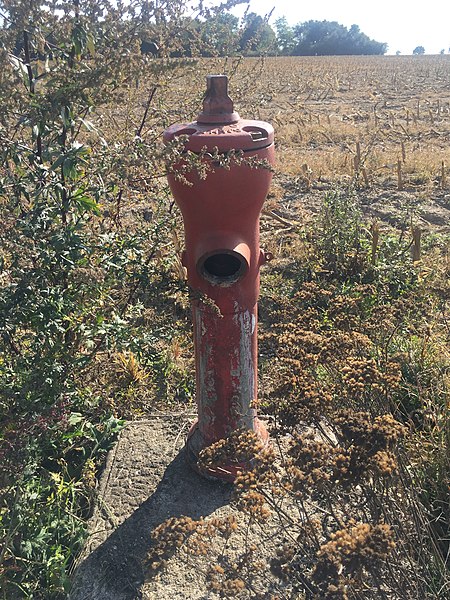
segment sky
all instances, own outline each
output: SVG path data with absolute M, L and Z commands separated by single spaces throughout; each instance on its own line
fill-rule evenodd
M 319 20 L 336 21 L 348 28 L 353 24 L 359 25 L 361 31 L 376 41 L 389 44 L 387 54 L 395 54 L 398 50 L 402 54 L 411 54 L 417 46 L 424 46 L 426 54 L 438 54 L 443 49 L 448 53 L 450 46 L 450 2 L 446 0 L 409 1 L 405 0 L 372 0 L 368 3 L 361 0 L 311 0 L 307 1 L 297 0 L 250 0 L 250 10 L 262 16 L 269 13 L 274 8 L 273 14 L 269 22 L 273 26 L 276 19 L 284 15 L 290 25 L 311 20 Z M 244 9 L 232 11 L 240 17 Z

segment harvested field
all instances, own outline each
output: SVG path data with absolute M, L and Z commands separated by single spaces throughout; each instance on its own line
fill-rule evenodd
M 450 200 L 450 57 L 440 56 L 384 57 L 298 57 L 234 60 L 212 60 L 192 61 L 185 72 L 174 65 L 175 95 L 171 84 L 158 88 L 150 108 L 143 134 L 152 133 L 156 141 L 159 128 L 173 122 L 194 121 L 200 108 L 206 74 L 222 72 L 230 77 L 230 93 L 241 116 L 268 121 L 276 127 L 277 169 L 267 208 L 275 207 L 287 216 L 292 212 L 316 212 L 324 193 L 334 186 L 354 186 L 367 216 L 398 227 L 410 226 L 411 218 L 421 227 L 445 233 L 449 232 Z M 146 87 L 141 80 L 141 86 L 126 97 L 127 111 L 118 105 L 113 109 L 114 127 L 138 126 L 147 94 Z M 154 75 L 150 71 L 151 90 L 154 84 Z

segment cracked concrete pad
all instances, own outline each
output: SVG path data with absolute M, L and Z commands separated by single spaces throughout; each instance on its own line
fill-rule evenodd
M 203 585 L 199 584 L 195 572 L 184 572 L 185 582 L 176 575 L 168 587 L 163 581 L 155 582 L 143 591 L 144 583 L 143 561 L 151 545 L 151 531 L 168 517 L 186 515 L 196 519 L 213 514 L 219 509 L 229 504 L 231 486 L 220 482 L 207 480 L 192 471 L 185 461 L 182 448 L 189 424 L 186 416 L 162 417 L 131 423 L 122 431 L 115 447 L 108 456 L 106 467 L 101 479 L 98 500 L 92 517 L 89 523 L 89 537 L 74 575 L 72 590 L 69 595 L 69 600 L 136 600 L 140 598 L 154 598 L 160 600 L 178 598 L 197 598 L 206 597 Z M 189 593 L 186 588 L 186 584 L 192 589 Z

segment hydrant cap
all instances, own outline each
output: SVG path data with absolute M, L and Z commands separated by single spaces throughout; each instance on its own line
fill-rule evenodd
M 187 124 L 176 124 L 169 127 L 163 134 L 164 141 L 168 142 L 182 135 L 188 136 L 185 146 L 186 150 L 198 153 L 203 150 L 212 151 L 216 148 L 221 152 L 227 152 L 233 149 L 247 151 L 258 150 L 270 146 L 274 140 L 274 131 L 272 126 L 268 123 L 261 121 L 241 119 L 238 113 L 234 111 L 233 101 L 228 95 L 228 78 L 224 75 L 208 75 L 207 80 L 207 89 L 203 103 L 203 111 L 197 116 L 197 121 Z

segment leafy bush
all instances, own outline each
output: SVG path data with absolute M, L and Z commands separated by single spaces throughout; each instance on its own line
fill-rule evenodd
M 182 369 L 171 367 L 164 344 L 175 336 L 167 321 L 163 327 L 164 315 L 149 322 L 147 314 L 159 301 L 146 291 L 165 277 L 173 287 L 181 288 L 163 255 L 164 240 L 170 239 L 174 221 L 165 187 L 159 182 L 168 155 L 177 157 L 177 148 L 155 144 L 152 136 L 143 137 L 143 128 L 159 81 L 185 64 L 151 64 L 139 54 L 139 30 L 152 15 L 144 12 L 149 3 L 122 4 L 89 2 L 62 2 L 48 9 L 46 3 L 19 4 L 4 1 L 0 39 L 1 104 L 0 115 L 0 218 L 3 226 L 0 241 L 0 454 L 5 468 L 0 482 L 1 530 L 4 544 L 0 557 L 0 580 L 7 596 L 59 598 L 67 591 L 69 570 L 84 538 L 84 520 L 90 509 L 97 472 L 110 445 L 124 423 L 122 416 L 133 414 L 134 403 L 128 382 L 126 399 L 120 397 L 122 390 L 100 389 L 106 377 L 98 377 L 98 369 L 107 373 L 113 353 L 129 352 L 139 360 L 145 356 L 157 386 L 182 385 L 185 400 L 189 398 L 191 385 Z M 112 107 L 107 103 L 125 98 L 128 87 L 145 68 L 154 81 L 145 110 L 136 128 L 128 128 L 121 140 L 103 125 Z M 132 195 L 147 200 L 143 218 L 130 228 L 124 220 L 123 198 Z M 180 12 L 177 1 L 167 5 L 167 14 Z

